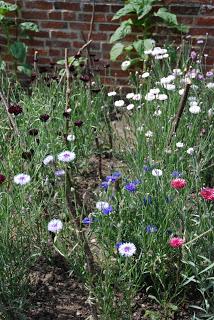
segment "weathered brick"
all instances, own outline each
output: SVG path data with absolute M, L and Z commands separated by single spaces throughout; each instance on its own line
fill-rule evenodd
M 77 39 L 78 35 L 77 33 L 71 32 L 55 31 L 50 31 L 50 38 L 54 38 L 59 39 L 63 38 L 64 39 Z
M 29 1 L 25 2 L 25 4 L 26 9 L 27 8 L 38 9 L 47 10 L 51 10 L 53 8 L 53 4 L 51 2 L 43 1 Z
M 43 22 L 41 23 L 41 27 L 47 29 L 66 29 L 68 26 L 69 25 L 65 22 L 53 21 L 49 21 L 47 22 Z
M 22 13 L 22 18 L 25 20 L 31 20 L 36 18 L 36 16 L 38 16 L 40 20 L 44 20 L 48 19 L 48 13 L 45 11 L 25 11 L 23 12 Z
M 48 13 L 48 18 L 54 20 L 61 20 L 62 18 L 62 13 L 58 11 L 56 12 L 57 11 L 53 11 Z
M 79 11 L 80 9 L 80 5 L 79 3 L 75 3 L 61 2 L 54 2 L 54 6 L 56 10 L 74 10 Z
M 76 13 L 72 11 L 64 11 L 63 14 L 63 20 L 66 21 L 75 21 L 76 19 Z

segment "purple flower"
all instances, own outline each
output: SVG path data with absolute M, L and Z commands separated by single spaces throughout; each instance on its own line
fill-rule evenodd
M 128 184 L 124 186 L 124 189 L 130 192 L 135 192 L 137 189 L 136 184 L 132 183 L 128 183 Z
M 105 181 L 101 183 L 100 187 L 104 189 L 106 192 L 109 186 L 109 183 L 106 181 Z
M 89 217 L 85 217 L 82 221 L 82 223 L 88 225 L 92 223 L 94 221 L 93 218 Z
M 61 220 L 59 219 L 55 219 L 51 220 L 48 224 L 48 231 L 55 233 L 57 233 L 62 230 L 63 226 L 63 224 Z
M 202 74 L 198 74 L 197 77 L 198 80 L 204 80 L 204 76 Z
M 195 51 L 191 51 L 190 56 L 192 60 L 195 60 L 197 56 L 197 53 Z
M 2 174 L 0 172 L 0 184 L 2 184 L 6 179 L 6 177 Z
M 143 169 L 145 172 L 151 171 L 151 167 L 147 166 L 144 166 Z
M 23 111 L 22 107 L 17 104 L 11 104 L 8 109 L 8 111 L 10 114 L 14 114 L 16 116 L 22 113 Z
M 150 225 L 146 226 L 146 232 L 149 233 L 156 233 L 158 231 L 158 227 L 154 225 Z
M 175 170 L 175 171 L 172 172 L 171 176 L 175 178 L 181 177 L 182 175 L 183 174 L 179 172 Z
M 141 180 L 137 179 L 135 180 L 134 180 L 130 183 L 136 184 L 134 185 L 138 185 L 141 184 Z
M 43 114 L 41 115 L 40 116 L 40 120 L 43 122 L 47 122 L 50 117 L 48 114 Z
M 208 71 L 206 74 L 206 77 L 211 78 L 209 77 L 213 77 L 213 75 L 214 75 L 212 71 Z
M 117 244 L 116 242 L 115 248 L 118 249 L 119 249 L 120 245 L 124 243 L 122 242 L 118 242 Z
M 104 179 L 108 182 L 113 182 L 114 183 L 117 179 L 117 177 L 113 176 L 108 176 Z
M 113 208 L 110 204 L 108 207 L 102 209 L 102 213 L 105 215 L 106 215 L 110 214 L 113 210 Z
M 113 177 L 117 177 L 117 178 L 121 177 L 122 173 L 121 175 L 121 172 L 117 171 L 113 173 L 112 174 Z

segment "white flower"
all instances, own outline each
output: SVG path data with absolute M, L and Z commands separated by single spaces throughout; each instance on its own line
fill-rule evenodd
M 116 100 L 118 101 L 114 101 L 116 102 L 114 103 L 116 107 L 120 107 L 124 106 L 124 101 L 122 100 Z
M 55 171 L 55 176 L 60 177 L 60 176 L 64 176 L 65 174 L 65 170 L 61 169 Z
M 164 84 L 169 84 L 171 81 L 168 77 L 164 77 L 160 79 L 161 84 L 166 85 Z
M 176 76 L 182 75 L 182 73 L 181 69 L 173 69 L 173 74 Z
M 171 90 L 175 90 L 175 88 L 176 88 L 174 84 L 166 84 L 165 83 L 164 88 L 170 91 Z
M 142 74 L 141 77 L 142 78 L 144 79 L 145 78 L 149 77 L 150 73 L 149 75 L 149 72 L 146 72 Z
M 145 50 L 144 53 L 145 54 L 147 55 L 152 54 L 152 50 L 151 49 L 149 50 Z
M 184 89 L 180 89 L 179 91 L 179 95 L 183 95 L 184 93 Z
M 134 95 L 134 93 L 128 93 L 126 96 L 127 99 L 132 99 Z
M 167 100 L 168 98 L 169 97 L 165 94 L 159 94 L 157 97 L 158 100 L 163 101 Z
M 162 176 L 162 170 L 158 169 L 153 169 L 152 171 L 152 175 L 157 177 Z
M 121 65 L 121 69 L 124 71 L 126 71 L 131 64 L 131 62 L 127 60 L 125 61 L 123 61 Z
M 53 162 L 54 161 L 54 157 L 52 155 L 48 155 L 48 156 L 44 158 L 43 163 L 44 165 L 48 165 L 48 164 Z
M 62 230 L 63 226 L 63 224 L 61 220 L 59 219 L 52 219 L 48 224 L 48 231 L 55 233 L 57 233 Z
M 130 104 L 127 106 L 127 110 L 132 110 L 134 108 L 134 104 Z
M 155 55 L 155 59 L 158 60 L 162 60 L 164 58 L 163 55 Z
M 149 130 L 145 133 L 146 138 L 147 137 L 148 138 L 153 136 L 153 132 Z
M 188 101 L 193 102 L 191 101 L 196 101 L 198 99 L 194 96 L 189 96 L 188 99 Z
M 208 117 L 211 118 L 213 116 L 214 112 L 212 108 L 211 107 L 208 111 Z
M 99 210 L 101 210 L 109 208 L 109 206 L 110 206 L 108 202 L 102 201 L 100 201 L 96 203 L 96 208 Z
M 168 58 L 169 56 L 169 54 L 167 53 L 163 55 L 163 58 Z
M 60 153 L 60 155 L 59 153 L 57 157 L 59 161 L 66 162 L 70 162 L 74 160 L 76 156 L 74 152 L 70 151 L 64 151 Z
M 136 94 L 131 98 L 135 101 L 139 101 L 141 98 L 142 97 L 141 94 Z
M 136 250 L 136 246 L 132 243 L 124 243 L 120 244 L 120 245 L 118 249 L 118 251 L 121 256 L 130 257 L 135 254 Z
M 67 136 L 67 141 L 75 141 L 75 135 L 71 134 Z
M 210 89 L 213 89 L 214 87 L 214 83 L 210 82 L 211 83 L 207 83 L 206 87 Z
M 183 148 L 184 147 L 184 143 L 180 142 L 177 142 L 176 145 L 177 148 Z
M 157 109 L 154 113 L 155 116 L 160 116 L 162 113 L 163 112 L 159 109 Z
M 189 109 L 189 110 L 192 114 L 196 114 L 200 113 L 201 109 L 198 105 L 192 105 Z
M 116 94 L 116 92 L 114 91 L 110 92 L 108 94 L 109 97 L 117 95 Z
M 141 126 L 137 128 L 137 131 L 142 132 L 144 128 L 145 127 Z
M 160 90 L 159 88 L 152 88 L 154 89 L 150 89 L 149 93 L 156 95 L 159 94 Z
M 194 153 L 194 147 L 193 149 L 192 147 L 188 149 L 187 152 L 189 155 L 193 155 Z
M 30 182 L 31 179 L 30 176 L 24 173 L 21 173 L 15 176 L 14 177 L 14 181 L 15 183 L 20 185 L 24 185 Z
M 149 92 L 147 95 L 146 93 L 145 100 L 150 101 L 154 100 L 156 98 L 155 95 Z

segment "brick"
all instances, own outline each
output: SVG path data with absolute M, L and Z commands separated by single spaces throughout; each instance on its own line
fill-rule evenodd
M 54 6 L 56 10 L 70 10 L 79 11 L 80 9 L 80 4 L 76 3 L 60 2 L 54 2 Z
M 108 13 L 110 10 L 110 6 L 109 4 L 105 4 L 101 5 L 95 4 L 95 13 L 99 12 L 103 13 L 104 12 Z M 90 4 L 84 4 L 83 8 L 83 12 L 92 12 L 93 10 L 92 8 L 94 7 Z
M 50 41 L 52 40 L 48 40 L 46 41 L 46 45 L 47 47 L 62 48 L 69 48 L 71 46 L 71 42 L 67 41 L 59 41 L 55 40 L 57 41 L 54 40 Z
M 200 9 L 200 5 L 194 5 L 196 6 L 190 5 L 184 5 L 186 6 L 178 5 L 173 5 L 171 6 L 170 7 L 170 12 L 175 14 L 177 15 L 181 14 L 179 15 L 197 15 L 199 13 Z
M 75 21 L 76 19 L 76 13 L 74 12 L 64 11 L 63 14 L 63 20 L 71 21 Z
M 53 7 L 52 3 L 44 1 L 25 1 L 25 7 L 27 8 L 38 9 L 47 10 L 51 10 Z
M 45 42 L 41 40 L 32 39 L 32 40 L 27 39 L 24 41 L 26 45 L 27 45 L 35 47 L 44 47 Z
M 70 23 L 69 24 L 69 25 L 71 29 L 72 31 L 72 29 L 77 30 L 85 31 L 89 31 L 90 27 L 90 24 L 88 23 L 76 22 L 72 22 Z M 93 30 L 95 28 L 95 24 L 94 26 Z
M 94 33 L 93 35 L 92 33 L 91 39 L 94 41 L 107 41 L 109 38 L 107 34 L 105 33 Z
M 23 16 L 21 17 L 25 20 L 30 20 L 35 19 L 36 15 L 39 19 L 39 20 L 43 20 L 48 19 L 48 15 L 46 11 L 23 11 L 21 16 Z
M 206 27 L 208 28 L 191 28 L 189 32 L 191 35 L 204 36 L 202 37 L 206 36 L 207 33 L 210 36 L 214 36 L 214 27 L 213 29 Z
M 71 32 L 56 31 L 52 31 L 50 32 L 51 36 L 49 37 L 53 38 L 62 39 L 60 38 L 67 39 L 77 39 L 78 35 L 77 33 Z
M 61 51 L 60 50 L 52 49 L 50 47 L 49 51 L 49 55 L 52 57 L 56 56 L 60 56 L 61 55 Z
M 212 27 L 214 24 L 214 17 L 199 17 L 195 20 L 195 24 L 197 25 L 208 26 Z
M 48 18 L 54 20 L 61 20 L 62 18 L 62 13 L 60 12 L 53 11 L 48 13 Z
M 115 31 L 116 30 L 118 26 L 117 25 L 109 24 L 100 24 L 99 26 L 99 30 L 102 31 Z
M 41 25 L 42 28 L 51 29 L 66 29 L 68 26 L 66 22 L 53 21 L 49 21 L 47 22 L 42 22 Z

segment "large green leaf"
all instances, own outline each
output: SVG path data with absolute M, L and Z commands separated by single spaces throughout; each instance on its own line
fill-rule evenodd
M 120 27 L 117 28 L 113 35 L 112 35 L 110 39 L 110 43 L 112 43 L 119 40 L 123 38 L 127 35 L 131 33 L 131 30 L 132 32 L 131 26 L 133 23 L 131 19 L 129 19 L 121 23 Z
M 3 15 L 4 15 L 10 12 L 16 11 L 17 9 L 18 8 L 16 4 L 13 4 L 7 3 L 4 1 L 0 1 L 0 14 Z
M 133 44 L 134 49 L 135 49 L 140 57 L 142 57 L 144 54 L 144 40 L 136 40 L 138 41 L 134 41 Z
M 17 68 L 20 72 L 25 74 L 30 77 L 32 73 L 32 66 L 28 64 L 24 64 L 17 67 Z
M 159 17 L 165 21 L 165 23 L 169 24 L 170 25 L 178 25 L 177 19 L 175 14 L 173 14 L 169 12 L 168 12 L 167 8 L 163 7 L 164 8 L 160 8 L 155 14 L 154 12 L 154 16 L 155 16 Z
M 123 51 L 124 47 L 125 46 L 121 43 L 118 43 L 114 44 L 110 52 L 110 58 L 112 61 L 116 61 L 117 57 L 121 55 Z
M 118 11 L 116 13 L 113 17 L 112 20 L 118 19 L 131 13 L 135 11 L 133 4 L 128 4 L 126 5 Z
M 147 38 L 149 39 L 144 39 L 144 50 L 149 50 L 154 48 L 155 42 L 153 39 Z
M 23 42 L 17 41 L 13 43 L 10 46 L 10 52 L 14 58 L 15 58 L 22 63 L 25 61 L 27 51 L 27 47 Z
M 144 6 L 142 7 L 144 8 L 140 9 L 140 11 L 138 13 L 138 20 L 139 20 L 145 17 L 152 9 L 153 8 L 152 5 L 148 4 Z
M 23 31 L 31 31 L 38 32 L 39 30 L 38 25 L 36 23 L 30 22 L 24 22 L 19 24 L 19 28 Z

